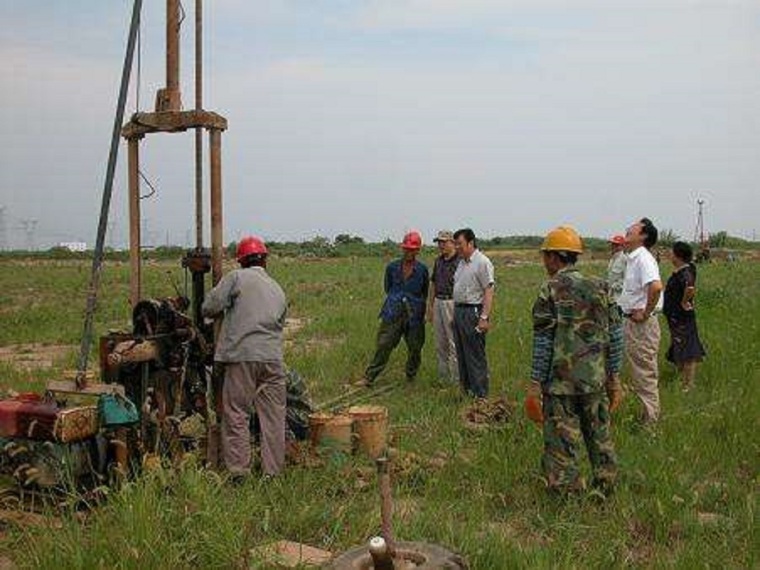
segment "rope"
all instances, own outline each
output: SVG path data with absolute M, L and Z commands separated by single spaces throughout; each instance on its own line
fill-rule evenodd
M 138 198 L 141 200 L 149 198 L 156 194 L 157 192 L 156 188 L 151 183 L 142 171 L 143 170 L 138 170 L 138 172 L 143 181 L 147 184 L 151 191 L 148 194 L 142 195 Z

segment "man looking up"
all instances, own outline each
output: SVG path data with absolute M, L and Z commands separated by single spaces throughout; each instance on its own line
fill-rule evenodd
M 460 258 L 455 274 L 452 294 L 454 302 L 454 332 L 458 363 L 460 384 L 464 393 L 480 398 L 487 396 L 489 387 L 489 372 L 485 349 L 486 345 L 486 334 L 489 330 L 492 311 L 494 288 L 494 270 L 492 262 L 481 252 L 477 249 L 475 234 L 471 228 L 462 228 L 454 233 L 457 254 Z
M 641 419 L 644 424 L 653 424 L 658 420 L 660 413 L 660 404 L 658 386 L 658 354 L 661 334 L 659 322 L 656 315 L 662 308 L 662 285 L 658 265 L 650 250 L 657 242 L 658 230 L 648 218 L 643 218 L 626 229 L 626 249 L 628 257 L 623 286 L 623 290 L 618 302 L 625 318 L 624 325 L 624 339 L 626 355 L 631 365 L 632 385 L 634 391 L 643 405 Z

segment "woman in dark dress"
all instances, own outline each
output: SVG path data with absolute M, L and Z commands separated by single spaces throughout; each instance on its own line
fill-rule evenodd
M 664 294 L 663 312 L 667 318 L 671 339 L 671 343 L 667 353 L 667 359 L 675 364 L 681 376 L 682 390 L 687 391 L 693 387 L 697 364 L 705 355 L 705 351 L 699 338 L 694 309 L 694 298 L 696 291 L 696 268 L 692 262 L 693 252 L 689 243 L 678 241 L 672 245 L 671 260 L 674 266 L 674 270 L 667 283 Z

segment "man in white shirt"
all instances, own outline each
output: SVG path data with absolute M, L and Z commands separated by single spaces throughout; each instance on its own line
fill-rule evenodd
M 644 406 L 642 418 L 644 423 L 656 423 L 660 414 L 660 406 L 658 384 L 658 355 L 660 340 L 660 326 L 656 315 L 662 308 L 662 285 L 658 265 L 650 250 L 657 243 L 658 231 L 649 218 L 643 218 L 626 229 L 626 248 L 628 258 L 623 285 L 623 290 L 618 301 L 625 319 L 624 326 L 625 351 L 631 366 L 632 388 Z
M 490 317 L 492 313 L 495 281 L 493 263 L 478 249 L 474 232 L 469 228 L 463 228 L 454 233 L 454 239 L 460 260 L 454 274 L 452 295 L 454 303 L 454 337 L 457 353 L 460 385 L 464 393 L 479 398 L 487 397 L 489 388 L 489 372 L 486 354 L 486 334 L 490 327 Z

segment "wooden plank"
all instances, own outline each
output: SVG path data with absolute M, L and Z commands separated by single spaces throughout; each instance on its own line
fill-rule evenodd
M 118 394 L 124 397 L 125 393 L 124 386 L 117 384 L 91 383 L 86 385 L 83 389 L 79 389 L 74 381 L 60 381 L 52 380 L 47 382 L 46 388 L 48 391 L 55 392 L 78 394 L 91 394 L 95 395 L 102 394 Z
M 151 133 L 162 132 L 179 132 L 194 128 L 203 128 L 213 130 L 227 130 L 227 119 L 215 112 L 199 110 L 191 110 L 189 111 L 141 112 L 133 114 L 129 122 L 124 125 L 121 132 L 122 136 L 128 139 L 139 138 Z

